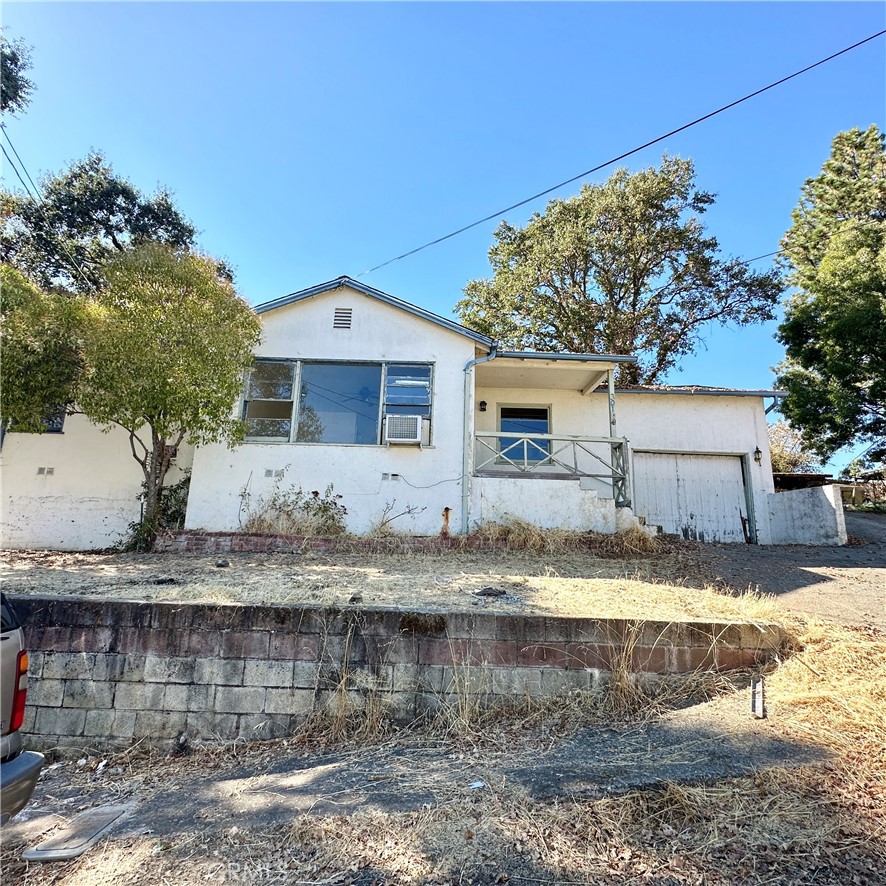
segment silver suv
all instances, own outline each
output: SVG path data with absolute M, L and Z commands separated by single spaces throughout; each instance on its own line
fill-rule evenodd
M 0 824 L 4 824 L 28 802 L 34 790 L 44 759 L 40 753 L 23 751 L 20 731 L 24 718 L 27 685 L 28 655 L 24 648 L 24 634 L 15 612 L 4 596 L 0 593 Z

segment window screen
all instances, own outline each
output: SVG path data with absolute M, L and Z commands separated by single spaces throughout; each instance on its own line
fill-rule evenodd
M 431 366 L 426 364 L 401 365 L 389 364 L 387 368 L 387 378 L 385 392 L 385 414 L 419 415 L 430 419 L 431 401 Z

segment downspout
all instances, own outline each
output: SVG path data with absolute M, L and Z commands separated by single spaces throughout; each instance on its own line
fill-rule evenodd
M 491 361 L 497 356 L 498 344 L 492 344 L 489 355 L 468 361 L 464 368 L 464 410 L 463 443 L 462 505 L 461 510 L 461 534 L 467 534 L 469 523 L 469 501 L 470 497 L 469 480 L 469 475 L 471 468 L 473 442 L 470 435 L 471 421 L 473 410 L 473 398 L 471 394 L 471 387 L 472 371 L 474 366 Z

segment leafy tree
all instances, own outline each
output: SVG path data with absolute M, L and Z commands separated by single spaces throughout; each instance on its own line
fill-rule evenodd
M 777 384 L 788 393 L 781 410 L 792 425 L 802 430 L 804 442 L 824 459 L 845 445 L 870 441 L 872 458 L 886 456 L 886 196 L 886 154 L 883 135 L 875 125 L 864 131 L 856 129 L 838 134 L 820 175 L 805 182 L 797 208 L 793 211 L 793 223 L 781 244 L 791 271 L 790 282 L 800 290 L 789 299 L 776 337 L 786 348 L 786 360 L 777 367 Z
M 812 471 L 820 467 L 821 462 L 805 445 L 800 432 L 794 429 L 786 421 L 779 421 L 768 427 L 771 462 L 773 471 L 777 473 L 788 473 Z
M 144 473 L 144 511 L 139 547 L 150 547 L 156 534 L 162 503 L 163 485 L 174 450 L 183 443 L 238 442 L 244 434 L 243 423 L 232 414 L 232 405 L 239 395 L 244 372 L 252 365 L 252 352 L 260 337 L 260 322 L 249 305 L 238 296 L 230 282 L 219 275 L 214 260 L 157 244 L 146 244 L 111 259 L 102 269 L 104 284 L 95 299 L 101 310 L 100 321 L 93 325 L 85 346 L 87 369 L 81 379 L 77 393 L 78 408 L 95 423 L 107 427 L 117 424 L 129 432 L 132 454 Z
M 2 382 L 2 420 L 19 431 L 41 432 L 54 410 L 74 401 L 77 382 L 83 367 L 82 338 L 90 317 L 90 306 L 85 300 L 61 294 L 43 292 L 27 280 L 21 273 L 7 265 L 0 265 L 0 285 L 2 289 L 0 312 L 2 319 L 0 375 Z
M 30 102 L 34 84 L 25 74 L 31 68 L 29 48 L 20 40 L 10 40 L 0 32 L 0 112 L 13 114 L 23 110 Z
M 779 271 L 753 272 L 740 259 L 720 259 L 718 239 L 707 235 L 700 217 L 714 201 L 714 195 L 696 190 L 693 162 L 665 156 L 659 168 L 649 168 L 634 174 L 619 169 L 604 184 L 584 185 L 577 197 L 550 201 L 544 214 L 535 213 L 525 229 L 503 222 L 495 233 L 496 241 L 488 253 L 494 277 L 469 282 L 457 307 L 462 322 L 514 349 L 638 355 L 640 364 L 619 366 L 621 384 L 656 383 L 685 355 L 693 352 L 709 323 L 749 324 L 770 319 L 783 288 Z
M 195 229 L 175 206 L 169 191 L 161 190 L 148 198 L 126 179 L 116 175 L 101 153 L 93 152 L 60 174 L 48 177 L 42 184 L 39 204 L 25 194 L 4 192 L 2 198 L 2 225 L 0 229 L 0 258 L 22 271 L 43 288 L 59 287 L 88 293 L 102 284 L 101 266 L 108 260 L 132 247 L 148 242 L 159 242 L 175 248 L 194 247 Z M 230 271 L 220 266 L 229 278 Z

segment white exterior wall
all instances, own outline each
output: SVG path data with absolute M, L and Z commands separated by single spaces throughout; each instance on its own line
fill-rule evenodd
M 750 468 L 750 482 L 758 542 L 770 543 L 768 496 L 774 490 L 769 455 L 767 426 L 763 402 L 761 398 L 700 395 L 621 393 L 616 395 L 617 435 L 628 438 L 631 450 L 748 455 Z M 481 413 L 476 406 L 474 416 L 478 433 L 497 430 L 498 405 L 551 406 L 551 434 L 590 436 L 609 436 L 608 397 L 600 391 L 586 397 L 575 391 L 478 387 L 475 401 L 487 401 L 487 411 Z M 543 514 L 560 492 L 554 489 L 554 481 L 517 480 L 524 492 L 520 499 L 523 509 L 515 515 L 534 521 L 531 514 Z M 611 485 L 601 478 L 584 482 L 601 499 L 612 497 Z M 489 458 L 488 450 L 475 446 L 475 462 Z M 492 486 L 483 478 L 474 478 L 473 483 L 485 483 L 483 494 L 488 500 Z M 608 446 L 593 447 L 603 459 L 609 460 Z M 753 460 L 753 452 L 758 446 L 763 454 L 760 466 Z M 538 470 L 554 473 L 563 469 L 554 466 Z M 507 465 L 489 465 L 487 469 L 509 469 Z M 474 493 L 471 500 L 479 504 L 481 493 Z M 584 466 L 596 464 L 586 457 Z M 597 462 L 594 470 L 605 471 Z
M 842 545 L 848 542 L 842 498 L 839 487 L 835 485 L 794 490 L 772 494 L 768 498 L 768 502 L 771 531 L 771 544 L 803 544 Z
M 6 433 L 0 453 L 0 485 L 2 489 L 2 513 L 0 517 L 0 546 L 13 549 L 49 548 L 60 550 L 94 550 L 112 547 L 124 536 L 130 523 L 138 519 L 140 512 L 139 496 L 143 477 L 141 469 L 132 456 L 127 432 L 116 426 L 107 434 L 80 414 L 66 417 L 63 432 L 38 434 Z M 181 476 L 181 469 L 188 467 L 192 454 L 191 447 L 181 447 L 176 466 L 169 472 L 167 483 L 175 483 Z M 53 468 L 53 474 L 37 473 L 38 468 Z
M 473 340 L 345 287 L 262 314 L 264 336 L 256 356 L 310 360 L 396 361 L 433 364 L 431 445 L 427 447 L 404 445 L 349 445 L 294 443 L 246 443 L 230 451 L 222 445 L 200 447 L 195 454 L 186 526 L 191 529 L 232 532 L 240 528 L 240 492 L 248 484 L 253 497 L 268 493 L 275 481 L 264 473 L 287 468 L 284 485 L 322 492 L 330 483 L 348 510 L 348 531 L 366 534 L 381 515 L 386 502 L 396 501 L 398 511 L 408 506 L 426 509 L 412 517 L 402 517 L 390 525 L 394 531 L 427 535 L 439 533 L 443 508 L 451 508 L 451 527 L 457 532 L 461 517 L 464 423 L 464 367 L 476 354 Z M 332 329 L 334 308 L 353 308 L 351 329 Z M 400 474 L 400 481 L 382 480 L 384 474 Z
M 518 517 L 544 529 L 562 529 L 572 531 L 593 531 L 610 535 L 640 525 L 630 508 L 616 508 L 613 498 L 599 498 L 597 492 L 589 488 L 586 480 L 475 477 L 471 487 L 471 529 L 485 522 L 506 522 L 509 518 Z

